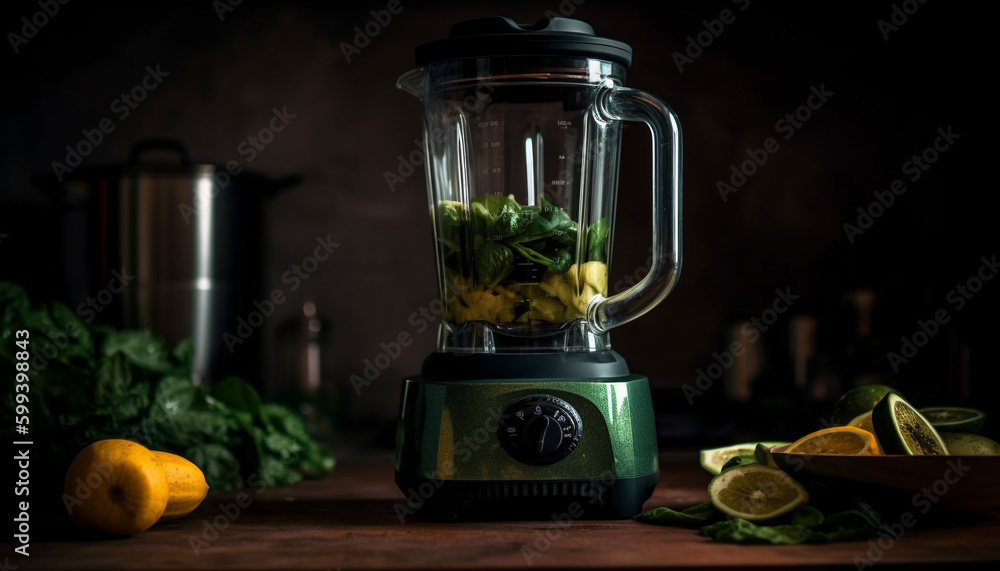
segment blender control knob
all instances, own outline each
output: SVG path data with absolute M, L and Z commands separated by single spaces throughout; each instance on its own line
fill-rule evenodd
M 576 410 L 567 402 L 557 397 L 542 394 L 529 396 L 518 401 L 506 409 L 499 419 L 497 431 L 500 444 L 509 455 L 521 462 L 531 465 L 545 465 L 557 462 L 573 451 L 578 444 L 582 431 L 582 420 Z

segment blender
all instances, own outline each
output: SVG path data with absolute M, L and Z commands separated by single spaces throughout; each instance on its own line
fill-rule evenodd
M 414 514 L 431 520 L 571 517 L 624 519 L 638 513 L 660 479 L 654 415 L 647 377 L 632 373 L 623 358 L 611 348 L 608 331 L 643 315 L 663 300 L 675 285 L 681 265 L 681 134 L 678 120 L 668 106 L 653 95 L 623 86 L 633 50 L 622 42 L 597 36 L 588 23 L 558 16 L 523 26 L 508 18 L 492 17 L 457 23 L 446 38 L 416 47 L 417 68 L 401 76 L 397 86 L 423 101 L 425 166 L 439 294 L 443 309 L 435 351 L 425 359 L 419 375 L 404 380 L 397 434 L 395 477 Z M 652 264 L 646 277 L 625 292 L 607 295 L 623 121 L 643 122 L 652 130 Z

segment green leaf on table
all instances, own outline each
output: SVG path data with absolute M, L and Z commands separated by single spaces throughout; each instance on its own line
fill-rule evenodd
M 234 413 L 238 415 L 243 422 L 248 425 L 259 420 L 265 428 L 270 426 L 263 414 L 261 400 L 256 390 L 250 385 L 238 377 L 230 376 L 213 385 L 210 393 L 211 397 L 225 405 Z
M 193 366 L 196 349 L 192 338 L 184 338 L 177 344 L 172 352 L 172 357 L 176 363 L 173 370 L 174 375 L 184 376 L 192 370 Z
M 636 515 L 634 519 L 644 523 L 663 525 L 700 526 L 720 516 L 720 514 L 709 501 L 678 511 L 665 507 L 659 507 Z
M 260 480 L 264 485 L 271 486 L 294 483 L 302 480 L 303 476 L 299 471 L 295 470 L 290 467 L 291 462 L 288 458 L 284 459 L 266 453 L 262 458 L 261 463 L 261 468 L 258 475 Z
M 246 484 L 241 474 L 240 461 L 224 446 L 214 443 L 197 444 L 185 450 L 183 456 L 196 465 L 203 471 L 210 485 L 226 489 L 243 488 Z
M 269 403 L 262 406 L 263 413 L 270 424 L 279 430 L 301 442 L 306 442 L 312 440 L 305 423 L 301 414 L 282 404 Z
M 808 528 L 801 526 L 788 524 L 778 525 L 759 525 L 742 518 L 732 518 L 711 524 L 702 528 L 703 533 L 716 541 L 734 543 L 800 544 L 809 540 L 813 532 Z
M 263 443 L 268 452 L 281 458 L 287 458 L 296 456 L 303 451 L 303 446 L 295 439 L 285 434 L 276 432 L 266 433 L 263 439 Z
M 809 528 L 811 529 L 817 527 L 822 524 L 825 518 L 821 511 L 814 507 L 806 505 L 800 505 L 792 513 L 791 524 Z
M 149 385 L 146 381 L 134 382 L 132 368 L 122 353 L 116 353 L 102 359 L 96 371 L 96 389 L 93 399 L 96 411 L 113 411 L 116 418 L 120 421 L 127 421 L 136 417 L 143 413 L 150 406 Z
M 170 375 L 163 378 L 157 386 L 154 395 L 154 401 L 168 415 L 174 416 L 195 408 L 204 408 L 206 404 L 205 392 L 202 387 L 194 385 L 190 378 Z
M 262 402 L 254 387 L 237 378 L 225 379 L 215 385 L 212 397 L 206 387 L 192 383 L 193 343 L 186 339 L 169 351 L 161 338 L 147 330 L 133 331 L 86 323 L 59 302 L 32 306 L 21 286 L 0 280 L 0 368 L 13 370 L 18 348 L 13 341 L 18 330 L 27 329 L 30 333 L 32 436 L 50 443 L 48 453 L 39 459 L 39 489 L 42 496 L 63 487 L 59 477 L 79 451 L 95 441 L 108 438 L 123 438 L 139 441 L 153 449 L 181 454 L 200 467 L 214 490 L 242 487 L 250 476 L 261 473 L 264 465 L 271 465 L 270 485 L 283 485 L 328 472 L 333 466 L 332 454 L 312 438 L 298 412 Z M 6 418 L 15 415 L 14 398 L 0 399 L 0 410 Z M 0 389 L 13 396 L 13 375 L 0 376 Z
M 731 518 L 702 527 L 702 532 L 716 541 L 738 543 L 796 544 L 803 543 L 826 543 L 868 539 L 879 534 L 881 526 L 879 515 L 865 501 L 854 499 L 848 509 L 825 515 L 815 507 L 806 505 L 797 507 L 793 512 L 788 523 L 773 524 L 753 523 L 741 518 Z
M 171 367 L 169 354 L 161 338 L 148 329 L 131 331 L 119 331 L 108 329 L 101 350 L 104 355 L 109 356 L 120 352 L 133 364 L 146 370 L 161 373 L 168 371 Z
M 49 308 L 55 323 L 61 324 L 61 328 L 71 342 L 67 342 L 61 354 L 67 362 L 71 362 L 75 359 L 79 359 L 81 364 L 92 367 L 94 363 L 94 340 L 85 322 L 75 313 L 61 303 L 51 303 Z
M 123 355 L 118 352 L 102 359 L 97 369 L 96 380 L 96 389 L 94 393 L 94 404 L 103 409 L 111 409 L 116 403 L 118 398 L 125 392 L 132 382 L 132 374 L 128 363 Z

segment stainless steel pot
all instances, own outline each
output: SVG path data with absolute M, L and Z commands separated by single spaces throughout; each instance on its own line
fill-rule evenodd
M 59 182 L 52 176 L 37 181 L 48 190 L 63 220 L 62 270 L 68 301 L 81 318 L 128 328 L 150 327 L 172 345 L 189 336 L 195 344 L 194 374 L 196 382 L 209 381 L 236 373 L 260 387 L 261 357 L 264 333 L 256 332 L 237 344 L 224 342 L 223 334 L 232 332 L 238 317 L 253 309 L 253 302 L 264 298 L 261 285 L 265 238 L 264 203 L 279 190 L 300 183 L 301 177 L 295 176 L 274 180 L 242 170 L 237 160 L 223 166 L 191 163 L 184 145 L 170 140 L 146 140 L 133 147 L 126 165 L 76 170 Z M 169 155 L 169 162 L 151 162 L 154 153 Z

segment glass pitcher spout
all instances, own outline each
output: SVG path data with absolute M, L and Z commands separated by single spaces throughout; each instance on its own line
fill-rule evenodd
M 398 78 L 396 85 L 397 88 L 410 94 L 421 100 L 424 98 L 424 91 L 426 83 L 424 69 L 421 67 L 409 71 Z

